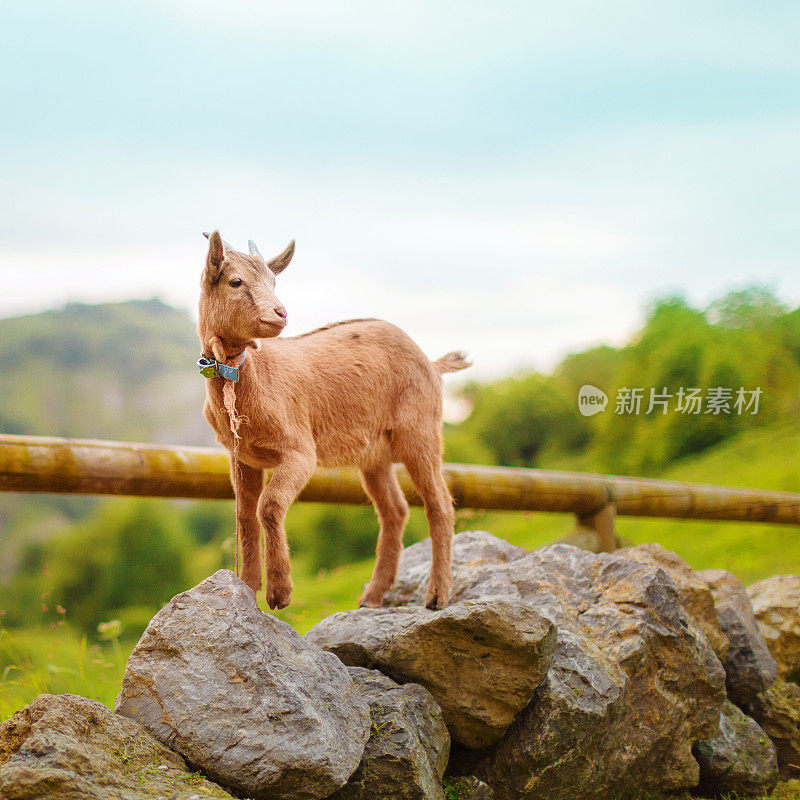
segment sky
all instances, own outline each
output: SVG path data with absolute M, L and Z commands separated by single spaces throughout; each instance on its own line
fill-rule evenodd
M 0 60 L 0 317 L 33 312 L 72 301 L 94 302 L 158 296 L 195 314 L 206 244 L 201 231 L 218 228 L 226 240 L 243 249 L 252 237 L 266 257 L 297 241 L 295 260 L 278 281 L 277 294 L 289 311 L 288 336 L 340 318 L 381 317 L 402 326 L 433 359 L 451 349 L 467 349 L 474 361 L 471 378 L 493 378 L 523 367 L 547 370 L 566 354 L 601 342 L 622 343 L 637 330 L 654 298 L 679 292 L 700 306 L 728 291 L 756 283 L 771 286 L 788 305 L 800 305 L 800 6 L 790 2 L 478 2 L 264 2 L 253 0 L 129 0 L 125 2 L 5 2 Z

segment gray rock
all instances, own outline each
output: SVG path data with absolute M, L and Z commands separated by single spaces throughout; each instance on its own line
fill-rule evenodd
M 800 682 L 800 575 L 780 575 L 766 579 L 751 585 L 747 590 L 757 622 L 758 628 L 777 664 L 779 676 L 787 680 Z
M 473 776 L 465 776 L 461 777 L 448 777 L 443 781 L 447 791 L 447 796 L 448 800 L 494 800 L 494 792 L 488 785 Z
M 140 722 L 155 736 L 199 769 L 237 794 L 258 798 L 323 798 L 342 787 L 359 765 L 369 733 L 369 707 L 339 660 L 300 637 L 290 626 L 258 610 L 253 592 L 229 570 L 221 570 L 192 589 L 177 596 L 154 617 L 129 658 L 116 711 Z
M 713 596 L 707 582 L 676 554 L 655 543 L 627 547 L 618 551 L 621 556 L 657 566 L 664 570 L 676 585 L 682 607 L 687 615 L 709 642 L 720 660 L 725 658 L 729 649 L 729 641 L 721 629 Z
M 335 614 L 321 621 L 305 635 L 308 640 L 336 654 L 345 664 L 379 669 L 397 681 L 419 683 L 430 691 L 441 708 L 451 736 L 468 747 L 481 747 L 499 739 L 519 711 L 527 705 L 551 664 L 556 634 L 552 625 L 527 604 L 513 598 L 490 598 L 452 604 L 438 613 L 421 607 L 382 609 L 363 608 Z
M 693 750 L 700 767 L 699 789 L 703 796 L 716 796 L 733 793 L 738 796 L 760 797 L 771 793 L 777 783 L 778 771 L 775 749 L 769 738 L 754 720 L 747 716 L 730 701 L 725 701 L 720 718 L 719 730 L 716 736 L 710 739 L 697 742 Z
M 70 694 L 60 695 L 43 694 L 0 725 L 0 798 L 7 800 L 106 800 L 113 797 L 119 800 L 154 800 L 168 797 L 172 800 L 196 800 L 233 798 L 226 791 L 195 773 L 189 772 L 183 759 L 154 739 L 141 725 L 114 713 L 96 701 Z
M 395 800 L 445 800 L 441 780 L 448 761 L 450 739 L 441 711 L 429 691 L 416 684 L 399 685 L 380 672 L 351 666 L 349 672 L 357 688 L 369 702 L 372 721 L 370 734 L 361 763 L 344 788 L 332 795 L 330 800 L 373 800 L 379 796 Z
M 728 698 L 741 707 L 745 707 L 755 696 L 764 691 L 774 682 L 777 674 L 777 665 L 759 631 L 755 616 L 745 587 L 730 573 L 724 570 L 706 570 L 696 573 L 706 581 L 713 595 L 720 625 L 730 644 L 728 651 L 722 661 L 725 670 Z
M 800 685 L 777 680 L 769 689 L 755 698 L 750 704 L 747 711 L 771 739 L 776 749 L 780 778 L 786 780 L 800 777 Z
M 637 790 L 678 791 L 696 786 L 700 772 L 691 752 L 693 742 L 716 734 L 723 697 L 725 674 L 708 641 L 685 614 L 676 585 L 660 567 L 614 554 L 595 554 L 567 545 L 554 545 L 511 560 L 491 557 L 473 560 L 462 553 L 462 534 L 454 538 L 454 603 L 495 594 L 528 604 L 556 625 L 558 635 L 554 661 L 545 680 L 499 742 L 478 752 L 456 747 L 451 762 L 454 773 L 473 774 L 491 786 L 498 800 L 578 798 L 593 800 Z M 470 553 L 477 549 L 476 537 L 482 537 L 485 553 L 504 552 L 490 534 L 472 534 L 466 539 Z M 406 591 L 393 602 L 417 602 L 425 583 L 414 593 Z M 402 562 L 413 562 L 421 576 L 419 557 L 408 553 Z

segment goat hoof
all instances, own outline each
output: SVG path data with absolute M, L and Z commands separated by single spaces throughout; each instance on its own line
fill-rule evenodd
M 269 606 L 271 610 L 282 610 L 289 606 L 290 602 L 290 599 L 283 600 L 279 600 L 272 598 L 267 597 L 267 601 Z
M 276 585 L 269 582 L 266 595 L 267 602 L 271 610 L 280 610 L 285 608 L 290 604 L 292 588 L 291 579 L 286 582 L 282 582 Z
M 380 592 L 374 589 L 368 587 L 364 592 L 359 600 L 358 606 L 360 607 L 374 608 L 378 608 L 382 607 L 385 592 Z
M 449 590 L 444 591 L 440 591 L 429 589 L 426 598 L 426 608 L 433 610 L 441 610 L 447 606 L 449 594 Z

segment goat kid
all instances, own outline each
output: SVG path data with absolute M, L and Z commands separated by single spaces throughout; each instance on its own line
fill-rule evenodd
M 373 574 L 360 600 L 361 606 L 379 607 L 396 576 L 409 509 L 391 466 L 402 461 L 424 503 L 432 545 L 432 564 L 426 596 L 426 606 L 438 610 L 447 604 L 451 581 L 451 547 L 454 525 L 453 501 L 442 475 L 442 374 L 470 366 L 463 354 L 453 352 L 431 363 L 412 339 L 394 325 L 373 318 L 338 322 L 292 338 L 277 338 L 287 323 L 287 313 L 274 294 L 275 277 L 287 267 L 294 253 L 294 242 L 271 261 L 265 261 L 251 240 L 248 255 L 233 250 L 216 231 L 210 235 L 206 265 L 202 276 L 198 331 L 205 356 L 232 367 L 242 360 L 236 383 L 217 376 L 209 378 L 204 413 L 219 442 L 229 451 L 236 502 L 236 532 L 242 555 L 239 575 L 257 593 L 262 581 L 260 526 L 264 530 L 266 595 L 270 609 L 288 606 L 292 588 L 289 553 L 283 521 L 287 510 L 319 464 L 325 466 L 356 466 L 381 524 Z M 271 479 L 264 485 L 264 469 L 274 469 Z

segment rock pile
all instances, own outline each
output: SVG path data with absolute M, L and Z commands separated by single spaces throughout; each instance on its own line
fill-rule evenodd
M 84 697 L 43 695 L 0 726 L 0 798 L 177 798 L 181 800 L 216 798 L 374 800 L 442 800 L 454 796 L 468 800 L 555 800 L 578 797 L 590 800 L 641 792 L 769 793 L 778 777 L 795 777 L 800 754 L 800 687 L 773 679 L 796 674 L 796 609 L 788 598 L 800 582 L 784 577 L 745 588 L 726 572 L 694 573 L 680 558 L 656 545 L 629 547 L 611 554 L 596 554 L 561 543 L 531 553 L 480 531 L 455 537 L 452 601 L 442 612 L 424 609 L 424 594 L 430 563 L 429 541 L 405 549 L 398 580 L 383 609 L 360 609 L 331 615 L 301 638 L 292 628 L 258 609 L 252 591 L 225 569 L 171 600 L 153 619 L 129 659 L 115 713 Z
M 567 545 L 555 545 L 530 553 L 513 548 L 485 533 L 459 534 L 454 543 L 453 603 L 502 596 L 531 606 L 558 629 L 553 663 L 543 684 L 496 745 L 480 751 L 459 748 L 454 754 L 454 769 L 476 775 L 492 787 L 497 798 L 601 798 L 635 789 L 655 788 L 670 791 L 697 786 L 700 771 L 691 751 L 694 742 L 715 735 L 724 696 L 724 671 L 707 640 L 683 612 L 677 587 L 662 568 L 621 555 L 598 555 Z M 399 606 L 420 602 L 424 588 L 416 578 L 428 568 L 427 542 L 405 550 L 398 583 L 389 601 Z M 329 628 L 334 617 L 320 624 Z M 705 606 L 714 606 L 709 594 Z

